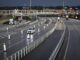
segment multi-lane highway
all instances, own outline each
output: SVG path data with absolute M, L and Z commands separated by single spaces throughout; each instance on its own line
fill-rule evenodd
M 56 30 L 49 36 L 45 39 L 43 43 L 42 43 L 33 50 L 26 55 L 22 58 L 21 57 L 17 60 L 49 60 L 49 59 L 51 55 L 55 55 L 56 56 L 56 60 L 80 60 L 80 46 L 79 48 L 80 44 L 80 21 L 73 19 L 66 20 L 63 18 L 59 19 L 63 21 L 63 22 L 59 21 L 57 22 L 59 22 Z M 20 26 L 10 28 L 8 29 L 9 30 L 5 29 L 6 25 L 4 28 L 4 31 L 1 31 L 0 29 L 0 60 L 6 60 L 4 55 L 6 55 L 6 57 L 10 57 L 10 59 L 8 60 L 14 59 L 13 57 L 15 57 L 13 54 L 26 46 L 28 46 L 29 43 L 29 46 L 33 42 L 37 40 L 42 37 L 53 28 L 54 28 L 55 24 L 57 19 L 52 17 L 42 18 L 43 17 L 39 18 L 39 20 L 34 21 L 36 22 L 31 23 L 31 22 L 27 24 Z M 27 31 L 29 27 L 35 27 L 35 31 L 36 31 L 33 35 L 32 33 L 33 39 L 34 40 L 29 40 L 28 42 L 27 35 Z M 3 49 L 3 43 L 5 43 L 7 48 L 6 54 L 4 54 Z M 60 48 L 57 54 L 58 55 L 53 54 L 53 52 L 55 53 L 56 51 L 54 52 L 55 49 L 57 50 L 56 47 L 61 47 Z M 65 24 L 66 28 L 64 36 L 63 35 L 64 29 L 61 27 Z M 15 60 L 17 59 L 18 56 L 20 56 L 22 55 L 20 55 L 16 56 L 16 57 Z M 63 42 L 61 43 L 60 44 L 61 38 Z M 1 29 L 3 26 L 0 27 L 0 28 Z M 61 46 L 58 45 L 62 44 L 61 45 Z M 64 22 L 64 24 L 62 23 Z M 7 27 L 9 27 L 8 25 Z M 11 56 L 12 55 L 14 56 Z
M 80 21 L 78 21 L 74 19 L 70 19 L 70 20 L 65 22 L 65 23 L 67 26 L 69 30 L 69 37 L 66 50 L 64 58 L 64 60 L 80 60 Z
M 0 59 L 3 60 L 4 56 L 3 56 L 3 43 L 5 43 L 7 48 L 7 57 L 15 53 L 17 51 L 20 49 L 26 46 L 27 45 L 27 39 L 26 39 L 26 36 L 27 36 L 27 30 L 29 27 L 34 27 L 35 26 L 35 31 L 37 31 L 33 35 L 34 36 L 34 39 L 33 40 L 36 40 L 45 34 L 47 32 L 51 29 L 52 29 L 52 27 L 54 27 L 54 25 L 55 23 L 52 23 L 52 20 L 49 20 L 49 22 L 47 24 L 45 23 L 46 20 L 44 19 L 44 20 L 37 20 L 37 22 L 36 23 L 31 23 L 24 27 L 24 26 L 23 27 L 20 27 L 16 29 L 16 28 L 8 29 L 8 31 L 6 30 L 5 31 L 0 33 L 1 38 L 0 38 L 0 47 L 2 47 L 2 48 L 0 48 Z M 21 33 L 21 30 L 24 30 L 23 33 Z M 10 34 L 10 38 L 8 38 L 9 33 Z M 41 31 L 39 32 L 38 29 Z M 11 33 L 13 33 L 12 35 Z M 28 42 L 31 43 L 31 42 Z M 21 28 L 22 28 L 22 29 Z M 21 29 L 21 30 L 20 30 Z M 15 31 L 14 30 L 15 30 Z M 15 33 L 15 34 L 14 34 Z M 3 57 L 3 58 L 2 57 Z
M 63 19 L 65 24 L 66 25 L 68 30 L 67 33 L 66 37 L 68 38 L 64 39 L 64 42 L 56 58 L 56 60 L 80 60 L 80 21 L 75 19 L 70 19 L 66 21 L 67 20 Z
M 32 51 L 27 55 L 20 60 L 48 60 L 53 51 L 58 43 L 62 34 L 63 30 L 57 30 L 47 38 L 46 37 L 46 41 L 45 41 L 41 44 L 35 49 Z
M 62 29 L 57 28 L 54 32 L 55 33 L 53 33 L 45 39 L 45 41 L 32 51 L 21 59 L 22 60 L 49 60 L 50 57 L 52 53 L 55 49 L 60 40 L 63 33 L 63 29 L 64 31 L 63 27 Z M 60 26 L 61 23 L 62 25 L 61 21 L 59 25 L 59 23 L 58 22 L 59 26 Z

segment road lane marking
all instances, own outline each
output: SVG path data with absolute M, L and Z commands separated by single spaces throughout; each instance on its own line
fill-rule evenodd
M 63 59 L 64 60 L 66 59 L 66 57 L 68 50 L 69 45 L 70 35 L 70 31 L 69 29 L 69 34 L 67 46 L 65 52 Z

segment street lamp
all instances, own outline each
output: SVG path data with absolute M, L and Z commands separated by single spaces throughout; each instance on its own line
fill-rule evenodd
M 32 1 L 31 0 L 30 1 L 30 9 L 31 11 Z
M 64 7 L 64 0 L 62 0 L 63 4 L 63 9 Z
M 63 12 L 62 16 L 64 17 L 64 11 L 65 13 L 64 4 L 64 0 L 62 0 L 62 2 Z

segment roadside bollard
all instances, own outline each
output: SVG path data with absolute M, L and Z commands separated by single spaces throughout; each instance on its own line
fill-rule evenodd
M 28 53 L 27 50 L 27 45 L 26 48 L 26 55 Z
M 11 35 L 8 35 L 8 43 L 10 48 L 11 39 L 10 41 L 11 38 Z
M 8 26 L 7 29 L 6 27 L 7 31 L 9 30 Z
M 45 30 L 45 28 L 47 27 L 43 26 L 44 30 Z
M 30 38 L 30 34 L 27 34 L 26 40 L 27 44 L 28 46 L 29 44 Z
M 16 60 L 16 52 L 15 54 L 15 60 Z
M 22 50 L 20 51 L 21 53 L 21 59 L 23 57 L 22 54 Z
M 48 24 L 47 25 L 48 27 Z
M 3 51 L 6 52 L 6 45 L 7 44 L 3 43 Z
M 21 38 L 23 38 L 23 30 L 19 31 L 21 32 Z
M 21 34 L 23 35 L 23 30 L 21 30 Z
M 27 39 L 27 44 L 29 47 L 29 39 Z
M 4 52 L 3 55 L 4 59 L 3 57 L 3 60 L 7 60 L 7 52 Z
M 9 57 L 12 59 L 10 60 L 13 60 L 13 56 Z
M 20 55 L 18 50 L 18 60 L 20 60 Z
M 11 35 L 8 35 L 8 39 L 11 39 Z
M 31 35 L 31 42 L 33 42 L 33 35 Z
M 35 29 L 35 24 L 34 27 Z
M 38 27 L 38 31 L 40 34 L 40 29 Z
M 24 49 L 24 57 L 25 55 L 25 47 Z

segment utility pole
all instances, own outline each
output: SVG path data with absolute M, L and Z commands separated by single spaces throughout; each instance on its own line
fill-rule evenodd
M 64 0 L 62 0 L 62 4 L 63 10 L 63 18 L 65 13 L 64 4 Z
M 64 8 L 64 0 L 63 1 L 63 10 Z
M 32 1 L 31 0 L 30 1 L 30 9 L 31 11 Z

